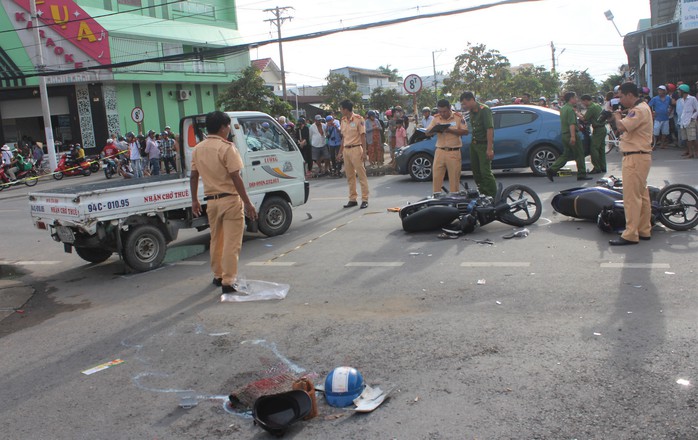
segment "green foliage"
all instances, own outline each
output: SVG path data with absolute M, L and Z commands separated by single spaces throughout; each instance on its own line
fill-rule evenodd
M 398 82 L 402 80 L 402 76 L 399 75 L 398 70 L 399 69 L 392 69 L 390 68 L 390 64 L 385 65 L 387 66 L 379 66 L 377 70 L 386 75 L 388 75 L 389 79 L 389 81 L 394 82 Z
M 563 92 L 573 91 L 577 93 L 578 97 L 584 94 L 596 95 L 598 88 L 596 83 L 586 70 L 584 71 L 568 71 L 562 76 L 566 79 L 563 88 Z
M 372 90 L 369 102 L 369 108 L 378 110 L 382 112 L 395 106 L 400 105 L 404 108 L 408 100 L 411 101 L 408 96 L 400 95 L 395 89 L 383 89 L 381 86 Z
M 419 92 L 417 96 L 418 100 L 418 111 L 421 115 L 421 109 L 425 107 L 429 107 L 430 109 L 436 107 L 437 97 L 436 99 L 435 93 L 433 87 L 431 88 L 424 88 Z
M 265 87 L 261 72 L 254 67 L 250 66 L 242 70 L 240 77 L 232 81 L 230 85 L 220 94 L 216 102 L 216 106 L 224 110 L 233 111 L 259 111 L 273 115 L 289 115 L 292 107 L 275 95 L 269 88 Z
M 483 44 L 472 44 L 468 42 L 466 51 L 457 57 L 455 65 L 449 77 L 444 80 L 443 93 L 451 92 L 455 99 L 464 91 L 471 91 L 484 98 L 502 96 L 506 88 L 506 83 L 511 76 L 508 59 L 497 50 L 488 48 Z
M 555 96 L 559 91 L 560 84 L 557 75 L 548 71 L 542 66 L 521 69 L 508 80 L 506 86 L 506 91 L 503 97 L 521 97 L 523 93 L 530 93 L 533 104 L 537 102 L 538 97 L 543 96 L 549 98 Z
M 354 103 L 354 112 L 359 113 L 363 110 L 362 96 L 356 84 L 345 76 L 337 73 L 330 73 L 326 79 L 328 84 L 323 87 L 323 95 L 326 96 L 325 104 L 327 104 L 332 112 L 339 111 L 341 102 L 347 98 Z
M 613 74 L 615 75 L 610 75 L 607 79 L 602 82 L 600 86 L 600 90 L 604 92 L 612 91 L 616 85 L 621 85 L 624 81 L 624 77 L 620 74 Z

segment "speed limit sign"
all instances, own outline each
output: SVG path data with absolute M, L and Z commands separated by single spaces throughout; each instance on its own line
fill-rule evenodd
M 409 94 L 416 94 L 421 91 L 422 87 L 422 79 L 418 75 L 414 74 L 409 74 L 404 80 L 403 84 L 405 91 Z
M 141 107 L 135 107 L 132 109 L 131 116 L 133 121 L 138 124 L 142 122 L 144 118 L 144 113 Z

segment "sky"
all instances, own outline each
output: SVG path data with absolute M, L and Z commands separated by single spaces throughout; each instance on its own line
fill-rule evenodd
M 450 16 L 420 20 L 367 30 L 347 32 L 305 41 L 284 43 L 283 48 L 287 83 L 288 87 L 322 85 L 330 70 L 347 66 L 375 69 L 383 64 L 397 69 L 402 77 L 413 74 L 424 76 L 433 75 L 432 51 L 436 51 L 436 70 L 447 74 L 452 70 L 456 57 L 464 52 L 468 43 L 486 45 L 488 49 L 495 49 L 508 58 L 512 66 L 529 63 L 551 70 L 552 58 L 550 43 L 555 42 L 557 71 L 586 70 L 599 82 L 618 71 L 619 65 L 627 63 L 622 40 L 611 22 L 606 19 L 604 12 L 610 9 L 615 17 L 615 24 L 623 35 L 636 30 L 640 19 L 650 17 L 649 0 L 539 0 L 525 3 L 499 6 L 484 10 Z M 294 18 L 282 24 L 282 36 L 286 37 L 409 16 L 447 11 L 492 3 L 497 0 L 387 0 L 362 2 L 327 0 L 237 0 L 239 29 L 247 43 L 277 38 L 276 27 L 264 20 L 272 18 L 272 14 L 262 10 L 275 7 L 294 6 L 286 14 Z M 277 43 L 250 50 L 251 59 L 271 57 L 279 66 L 279 49 Z

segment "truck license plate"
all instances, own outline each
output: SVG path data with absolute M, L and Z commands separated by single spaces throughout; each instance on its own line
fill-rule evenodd
M 75 238 L 73 231 L 69 228 L 64 226 L 57 226 L 56 231 L 61 242 L 74 244 Z

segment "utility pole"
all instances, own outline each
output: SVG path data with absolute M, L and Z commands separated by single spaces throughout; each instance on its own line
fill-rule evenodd
M 438 102 L 438 96 L 436 71 L 435 58 L 435 53 L 440 52 L 444 52 L 445 50 L 446 49 L 442 49 L 438 50 L 432 51 L 433 71 L 434 75 L 434 85 L 435 97 L 437 104 Z
M 284 102 L 287 98 L 287 93 L 285 72 L 281 36 L 281 25 L 287 20 L 291 21 L 293 17 L 288 15 L 282 16 L 284 14 L 289 10 L 294 9 L 293 7 L 277 7 L 263 10 L 263 12 L 271 12 L 274 17 L 263 21 L 272 23 L 276 26 L 278 38 L 280 58 L 280 66 L 282 78 L 282 89 Z
M 550 42 L 550 43 L 552 59 L 552 66 L 551 73 L 554 74 L 556 70 L 556 61 L 555 52 L 556 50 L 553 41 Z
M 51 171 L 57 167 L 57 162 L 51 122 L 49 103 L 47 92 L 46 80 L 46 76 L 39 76 L 39 90 L 44 123 L 48 157 Z M 36 68 L 39 73 L 45 71 L 45 67 L 41 45 L 39 25 L 40 25 L 37 14 L 36 0 L 30 0 L 30 13 L 33 27 L 37 56 L 37 63 Z

